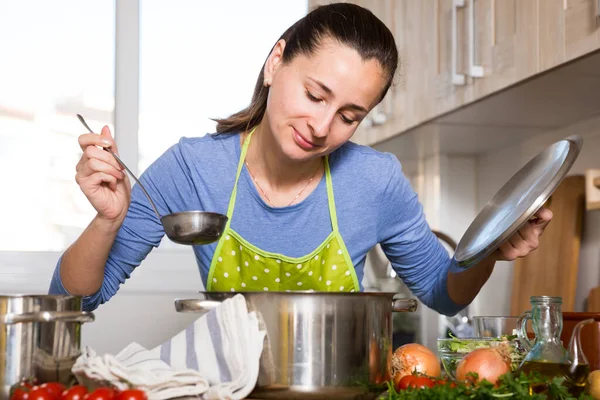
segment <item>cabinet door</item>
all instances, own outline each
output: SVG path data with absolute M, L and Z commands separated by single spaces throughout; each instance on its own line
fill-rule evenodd
M 400 73 L 398 79 L 398 85 L 393 93 L 394 104 L 393 113 L 394 118 L 400 118 L 399 128 L 403 130 L 417 125 L 433 116 L 435 112 L 435 102 L 432 96 L 435 90 L 435 77 L 438 71 L 435 20 L 437 0 L 403 0 L 394 2 L 394 21 L 393 32 L 399 49 L 400 59 Z
M 491 14 L 488 35 L 488 45 L 491 51 L 491 59 L 486 70 L 485 85 L 482 89 L 478 90 L 475 97 L 479 98 L 507 87 L 533 75 L 538 72 L 538 25 L 537 21 L 538 11 L 538 3 L 534 1 L 506 0 L 490 0 L 489 9 Z
M 566 59 L 565 52 L 565 0 L 546 0 L 539 2 L 538 9 L 538 33 L 539 41 L 538 50 L 539 58 L 538 62 L 539 66 L 539 72 L 544 71 L 564 63 Z
M 468 65 L 468 38 L 467 13 L 466 0 L 460 7 L 455 0 L 436 0 L 434 9 L 435 13 L 431 25 L 434 32 L 435 50 L 433 85 L 433 90 L 430 100 L 433 104 L 434 115 L 442 114 L 469 102 L 473 96 L 472 80 L 469 76 Z
M 566 2 L 565 19 L 565 58 L 568 61 L 594 51 L 600 49 L 600 3 L 596 0 L 569 0 Z

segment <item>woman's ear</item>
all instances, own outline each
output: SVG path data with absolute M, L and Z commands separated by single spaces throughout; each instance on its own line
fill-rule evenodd
M 263 74 L 264 72 L 264 81 L 263 83 L 265 87 L 269 87 L 273 81 L 273 77 L 276 71 L 283 62 L 283 55 L 286 43 L 284 39 L 280 39 L 276 44 L 270 54 L 265 64 Z

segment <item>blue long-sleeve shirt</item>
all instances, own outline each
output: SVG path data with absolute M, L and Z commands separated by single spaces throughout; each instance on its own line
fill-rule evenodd
M 366 253 L 379 242 L 399 277 L 425 305 L 447 315 L 453 315 L 463 307 L 453 302 L 448 294 L 446 285 L 448 269 L 455 267 L 447 252 L 429 228 L 417 197 L 394 155 L 349 142 L 332 153 L 329 160 L 340 232 L 348 250 L 360 282 L 363 276 Z M 239 134 L 224 134 L 182 139 L 163 154 L 140 177 L 162 215 L 178 211 L 203 210 L 225 214 L 235 179 L 241 148 Z M 232 228 L 252 244 L 264 250 L 298 258 L 313 251 L 332 231 L 328 208 L 326 186 L 324 176 L 315 190 L 303 201 L 288 207 L 273 208 L 263 202 L 245 166 L 239 180 L 236 205 L 231 224 Z M 140 188 L 134 184 L 129 210 L 110 252 L 105 268 L 103 285 L 97 293 L 84 297 L 83 308 L 91 311 L 110 299 L 152 249 L 158 246 L 164 234 L 163 228 Z M 217 242 L 207 245 L 193 247 L 199 268 L 200 276 L 205 286 L 212 258 Z M 68 294 L 60 281 L 60 258 L 50 285 L 50 294 Z

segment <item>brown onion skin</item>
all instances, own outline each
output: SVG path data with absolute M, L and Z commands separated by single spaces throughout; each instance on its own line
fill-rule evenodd
M 414 343 L 410 343 L 399 347 L 394 352 L 392 358 L 393 374 L 394 382 L 396 383 L 405 376 L 416 372 L 431 377 L 441 377 L 441 369 L 439 360 L 435 354 L 428 348 L 420 344 Z
M 463 357 L 456 367 L 456 379 L 459 381 L 473 380 L 466 375 L 473 372 L 478 374 L 477 383 L 486 380 L 492 384 L 497 384 L 500 376 L 507 373 L 511 372 L 511 367 L 510 362 L 497 351 L 491 348 L 481 348 L 472 351 Z

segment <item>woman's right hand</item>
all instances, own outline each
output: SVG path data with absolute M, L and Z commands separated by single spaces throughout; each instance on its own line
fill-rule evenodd
M 89 133 L 81 135 L 78 140 L 83 153 L 76 167 L 76 181 L 85 195 L 96 210 L 100 218 L 120 224 L 124 219 L 130 203 L 131 189 L 129 181 L 125 171 L 111 154 L 102 148 L 109 147 L 118 154 L 117 146 L 112 137 L 109 129 L 106 125 L 102 130 L 100 135 Z

